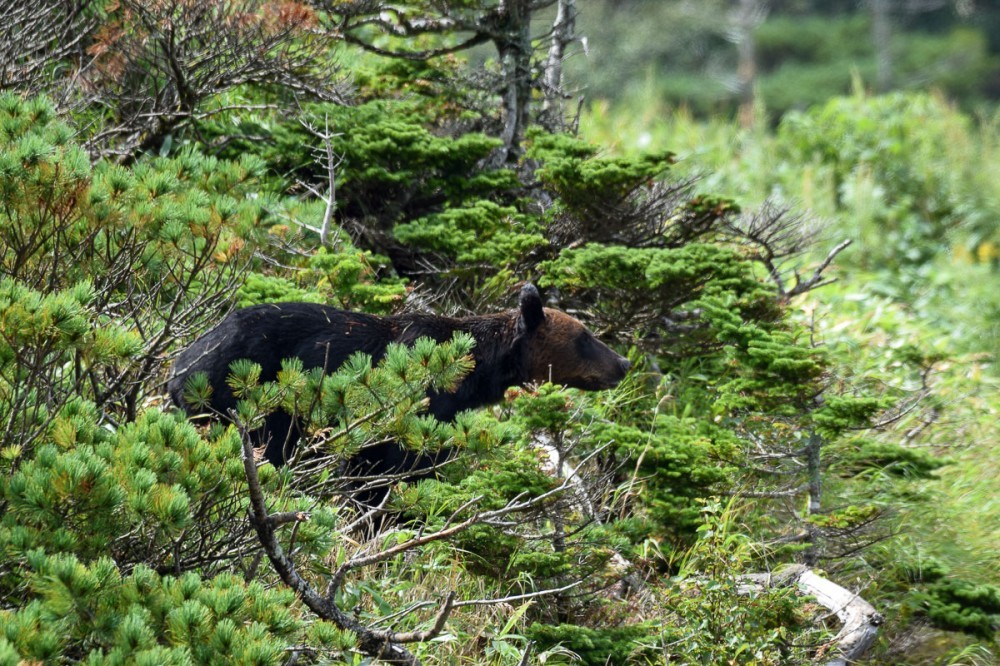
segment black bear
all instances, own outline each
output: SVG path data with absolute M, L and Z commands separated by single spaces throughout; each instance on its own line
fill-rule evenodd
M 457 318 L 420 314 L 405 314 L 382 317 L 308 303 L 279 303 L 253 306 L 233 312 L 211 331 L 197 340 L 178 357 L 168 387 L 173 403 L 184 408 L 183 386 L 192 373 L 205 372 L 212 387 L 211 408 L 224 417 L 238 402 L 226 381 L 232 361 L 247 359 L 261 365 L 261 381 L 275 380 L 283 358 L 300 358 L 305 369 L 321 368 L 332 373 L 355 352 L 366 352 L 377 363 L 391 341 L 410 345 L 422 336 L 446 343 L 457 330 L 470 334 L 476 341 L 473 351 L 474 367 L 453 393 L 430 393 L 429 412 L 439 420 L 451 420 L 460 411 L 499 402 L 507 388 L 528 383 L 550 381 L 579 389 L 596 390 L 617 386 L 629 369 L 631 363 L 597 339 L 582 323 L 564 312 L 543 307 L 538 290 L 529 283 L 521 289 L 518 309 L 490 315 Z M 262 430 L 251 434 L 255 444 L 265 446 L 265 456 L 274 466 L 283 464 L 299 436 L 291 417 L 281 411 L 269 415 Z M 397 445 L 385 445 L 365 452 L 363 463 L 370 473 L 410 470 L 416 472 L 434 465 L 435 459 L 412 457 Z

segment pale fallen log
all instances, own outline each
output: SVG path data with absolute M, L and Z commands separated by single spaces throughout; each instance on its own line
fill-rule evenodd
M 749 593 L 755 588 L 795 585 L 801 593 L 812 597 L 821 605 L 836 615 L 843 625 L 833 641 L 837 647 L 837 654 L 823 666 L 845 666 L 861 658 L 871 646 L 877 637 L 878 628 L 883 622 L 884 618 L 873 606 L 856 594 L 819 575 L 803 565 L 794 565 L 774 574 L 755 574 L 739 577 L 751 583 L 741 590 Z
M 738 577 L 744 584 L 739 587 L 740 594 L 750 594 L 762 588 L 796 586 L 801 594 L 815 598 L 816 602 L 836 615 L 842 626 L 833 640 L 837 653 L 822 666 L 847 666 L 862 657 L 876 640 L 878 629 L 885 619 L 873 606 L 856 594 L 817 574 L 804 565 L 792 565 L 775 574 L 746 574 Z M 566 479 L 575 491 L 578 510 L 593 519 L 597 516 L 577 469 L 566 463 L 558 451 L 542 437 L 533 443 L 544 456 L 543 468 L 548 474 Z M 619 577 L 619 582 L 604 591 L 607 598 L 623 598 L 631 593 L 642 593 L 642 584 L 632 574 L 634 566 L 616 551 L 608 564 Z

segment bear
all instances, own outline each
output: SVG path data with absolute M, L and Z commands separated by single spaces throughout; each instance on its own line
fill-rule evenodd
M 335 372 L 354 352 L 366 352 L 376 364 L 390 343 L 411 344 L 423 336 L 444 343 L 460 330 L 471 335 L 476 342 L 472 352 L 474 367 L 453 392 L 429 392 L 428 412 L 440 421 L 451 421 L 458 412 L 499 402 L 508 388 L 549 381 L 584 390 L 600 390 L 615 387 L 630 369 L 630 362 L 595 337 L 582 323 L 565 312 L 544 307 L 538 289 L 529 282 L 521 288 L 518 308 L 494 314 L 456 318 L 418 313 L 378 316 L 310 303 L 277 303 L 252 306 L 232 312 L 219 325 L 194 342 L 178 356 L 167 386 L 174 405 L 186 410 L 183 394 L 184 384 L 193 373 L 206 372 L 211 389 L 210 408 L 223 419 L 238 402 L 226 381 L 232 362 L 246 358 L 261 366 L 260 381 L 275 381 L 283 359 L 297 357 L 305 369 L 322 368 L 324 372 Z M 419 456 L 392 442 L 364 450 L 351 467 L 375 475 L 405 472 L 407 479 L 425 478 L 449 453 Z M 286 463 L 300 435 L 290 415 L 279 411 L 268 415 L 262 428 L 249 434 L 256 447 L 264 446 L 264 457 L 276 467 Z

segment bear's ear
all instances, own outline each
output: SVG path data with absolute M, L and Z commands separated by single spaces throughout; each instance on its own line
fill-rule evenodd
M 536 287 L 532 283 L 527 283 L 521 288 L 520 295 L 520 307 L 519 328 L 522 333 L 530 333 L 537 329 L 545 319 L 541 297 Z

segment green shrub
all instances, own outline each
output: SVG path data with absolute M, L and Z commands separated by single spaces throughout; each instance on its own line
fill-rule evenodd
M 27 577 L 31 599 L 15 610 L 0 610 L 0 625 L 7 654 L 15 654 L 19 659 L 48 661 L 69 659 L 90 664 L 272 664 L 282 658 L 288 640 L 303 628 L 290 610 L 295 595 L 288 591 L 269 589 L 260 583 L 248 583 L 228 573 L 207 581 L 192 573 L 180 577 L 162 576 L 141 565 L 125 575 L 111 559 L 101 558 L 87 565 L 68 554 L 47 555 L 37 550 L 30 555 Z

